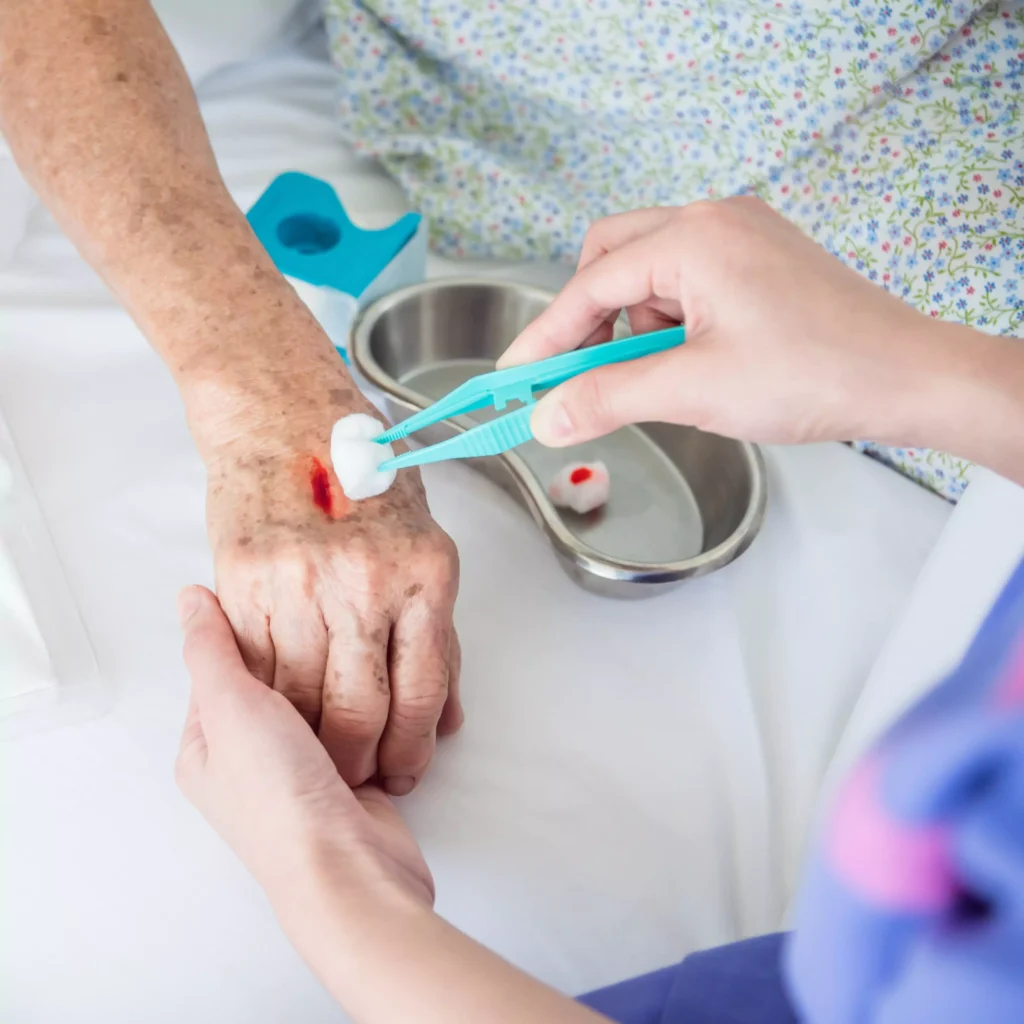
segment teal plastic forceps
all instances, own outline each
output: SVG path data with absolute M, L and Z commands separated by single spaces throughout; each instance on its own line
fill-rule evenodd
M 424 448 L 397 456 L 382 463 L 378 470 L 393 470 L 449 460 L 497 455 L 533 439 L 530 422 L 536 392 L 548 389 L 595 368 L 637 359 L 673 348 L 685 341 L 685 328 L 680 326 L 575 350 L 536 362 L 476 376 L 457 387 L 429 407 L 412 415 L 375 439 L 379 443 L 390 443 L 446 419 L 492 405 L 497 410 L 503 410 L 510 401 L 521 401 L 524 406 L 504 416 L 474 427 L 455 437 Z

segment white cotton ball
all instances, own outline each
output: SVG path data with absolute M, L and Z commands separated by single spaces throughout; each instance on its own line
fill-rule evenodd
M 335 473 L 346 497 L 355 502 L 382 494 L 389 489 L 396 476 L 396 470 L 379 471 L 380 464 L 395 455 L 391 444 L 378 444 L 373 439 L 385 431 L 386 427 L 370 415 L 359 413 L 346 416 L 336 422 L 331 434 L 331 457 Z
M 565 466 L 553 477 L 548 486 L 548 493 L 555 506 L 569 508 L 580 514 L 589 512 L 606 504 L 610 495 L 610 478 L 607 468 L 603 462 L 575 463 Z

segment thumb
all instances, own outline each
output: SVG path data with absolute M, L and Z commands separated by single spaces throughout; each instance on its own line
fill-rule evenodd
M 215 595 L 204 587 L 190 586 L 181 591 L 178 598 L 178 613 L 184 636 L 184 659 L 192 684 L 193 697 L 201 713 L 207 704 L 228 697 L 237 690 L 240 682 L 262 687 L 246 669 L 231 627 Z
M 698 377 L 702 362 L 697 352 L 686 352 L 687 345 L 683 350 L 648 356 L 641 359 L 596 369 L 565 382 L 541 400 L 531 418 L 531 425 L 535 438 L 543 444 L 553 447 L 575 445 L 609 433 L 627 424 L 642 422 L 693 423 L 693 405 L 700 392 Z

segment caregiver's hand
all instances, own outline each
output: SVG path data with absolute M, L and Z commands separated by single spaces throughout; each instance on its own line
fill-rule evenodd
M 350 790 L 303 719 L 282 695 L 269 689 L 251 675 L 242 660 L 231 629 L 214 596 L 203 588 L 189 587 L 178 598 L 192 692 L 175 773 L 182 791 L 231 847 L 262 886 L 290 940 L 351 1017 L 366 1024 L 447 1024 L 452 1021 L 486 1021 L 490 1024 L 592 1024 L 602 1018 L 531 979 L 456 930 L 433 913 L 433 881 L 417 845 L 383 791 L 371 785 Z
M 339 776 L 326 751 L 288 700 L 253 677 L 243 662 L 230 626 L 213 594 L 201 587 L 188 587 L 179 595 L 179 614 L 184 634 L 184 656 L 192 681 L 191 697 L 176 767 L 176 778 L 183 792 L 238 855 L 279 909 L 302 897 L 305 880 L 327 873 L 336 887 L 355 893 L 372 893 L 382 900 L 432 906 L 433 882 L 417 846 L 383 791 L 370 785 L 352 791 Z
M 790 443 L 861 438 L 945 448 L 1007 470 L 1019 465 L 1020 453 L 992 452 L 990 443 L 1022 415 L 1008 380 L 1022 381 L 1020 355 L 1011 344 L 958 326 L 936 323 L 842 265 L 758 199 L 739 198 L 672 209 L 647 209 L 596 222 L 587 236 L 576 275 L 545 312 L 529 325 L 499 362 L 503 366 L 540 359 L 611 335 L 611 322 L 625 309 L 637 333 L 685 321 L 688 341 L 679 350 L 597 370 L 563 384 L 540 402 L 532 419 L 535 435 L 541 442 L 559 447 L 584 441 L 628 423 L 653 420 L 682 423 L 752 441 Z M 972 435 L 967 423 L 975 406 L 981 421 Z

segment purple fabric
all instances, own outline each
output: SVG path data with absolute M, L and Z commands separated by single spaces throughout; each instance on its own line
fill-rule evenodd
M 582 1002 L 620 1024 L 798 1024 L 784 990 L 781 966 L 782 935 L 770 935 L 693 954 L 678 964 L 598 991 L 582 998 Z
M 803 880 L 794 935 L 764 937 L 689 956 L 679 964 L 586 996 L 581 1000 L 621 1024 L 797 1024 L 913 1024 L 1021 1024 L 1024 1020 L 1024 563 L 1020 564 L 958 669 L 904 717 L 852 772 L 825 821 L 818 849 Z
M 826 820 L 818 854 L 806 876 L 786 960 L 790 990 L 805 1019 L 812 1024 L 1018 1024 L 1024 1020 L 1024 562 L 1015 573 L 959 667 L 890 731 L 851 774 Z

